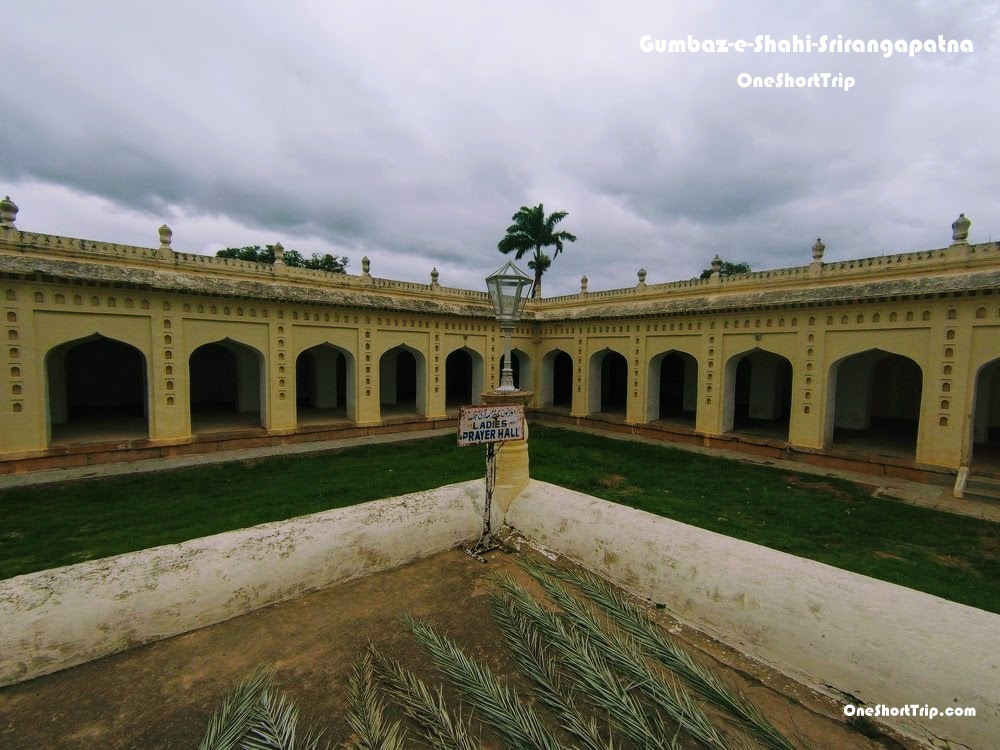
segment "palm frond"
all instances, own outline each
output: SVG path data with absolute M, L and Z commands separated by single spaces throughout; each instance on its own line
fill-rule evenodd
M 404 750 L 404 738 L 399 722 L 389 723 L 384 714 L 384 708 L 376 686 L 371 655 L 367 654 L 354 665 L 349 682 L 349 710 L 347 716 L 348 723 L 354 733 L 351 746 L 357 750 Z
M 615 750 L 612 739 L 603 740 L 594 718 L 586 719 L 575 704 L 573 694 L 562 685 L 559 674 L 559 660 L 547 654 L 537 631 L 521 613 L 510 599 L 497 589 L 491 592 L 491 611 L 517 664 L 519 671 L 531 680 L 536 697 L 557 719 L 564 730 L 575 737 L 581 750 Z
M 205 735 L 199 746 L 199 750 L 234 750 L 250 728 L 257 705 L 261 695 L 274 686 L 274 675 L 272 666 L 268 664 L 260 664 L 228 694 L 211 719 Z
M 535 567 L 576 587 L 632 637 L 644 654 L 667 667 L 697 693 L 723 711 L 752 734 L 758 741 L 771 750 L 794 750 L 795 746 L 773 725 L 753 703 L 738 691 L 725 685 L 713 671 L 699 664 L 661 628 L 653 622 L 621 592 L 596 575 L 588 571 L 581 572 L 553 567 L 541 562 L 534 562 Z
M 436 695 L 432 694 L 423 681 L 400 665 L 397 661 L 370 647 L 375 673 L 407 716 L 415 721 L 422 736 L 431 747 L 440 750 L 474 750 L 479 744 L 473 737 L 470 729 L 460 716 L 454 718 L 445 704 L 443 694 L 439 687 Z
M 693 736 L 710 747 L 727 748 L 729 743 L 681 686 L 669 683 L 652 669 L 630 639 L 608 629 L 603 628 L 592 611 L 575 598 L 562 586 L 535 566 L 526 562 L 521 565 L 540 584 L 551 599 L 563 610 L 570 621 L 594 640 L 608 660 L 642 688 L 644 692 L 676 722 Z
M 678 746 L 670 737 L 667 727 L 656 717 L 647 716 L 645 710 L 632 691 L 632 685 L 623 685 L 600 652 L 585 634 L 567 627 L 559 616 L 545 609 L 522 587 L 509 578 L 501 576 L 496 579 L 497 586 L 516 608 L 538 631 L 543 637 L 560 651 L 564 660 L 566 674 L 570 676 L 590 703 L 607 714 L 609 721 L 624 735 L 641 747 L 662 750 L 675 750 Z
M 296 741 L 296 732 L 298 716 L 298 707 L 295 701 L 273 689 L 269 689 L 260 694 L 251 725 L 240 745 L 241 750 L 315 750 L 318 746 L 321 734 L 312 729 L 300 740 Z
M 561 745 L 532 709 L 522 704 L 513 690 L 493 674 L 489 668 L 471 659 L 451 640 L 437 633 L 427 625 L 406 616 L 406 622 L 418 640 L 430 653 L 437 667 L 450 679 L 453 686 L 457 689 L 479 714 L 480 718 L 494 728 L 510 746 L 525 749 L 560 750 Z

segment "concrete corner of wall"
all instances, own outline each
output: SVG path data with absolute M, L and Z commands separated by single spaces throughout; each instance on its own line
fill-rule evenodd
M 476 480 L 160 547 L 26 575 L 0 581 L 0 685 L 19 682 L 166 637 L 202 627 L 333 584 L 391 568 L 450 548 L 481 534 L 484 497 L 484 480 Z
M 892 717 L 878 719 L 926 742 L 940 737 L 972 747 L 993 747 L 1000 736 L 1000 651 L 997 647 L 1000 616 L 923 593 L 752 544 L 534 480 L 511 505 L 505 521 L 534 540 L 639 595 L 663 603 L 675 617 L 815 688 L 853 696 L 869 705 L 975 708 L 977 717 Z

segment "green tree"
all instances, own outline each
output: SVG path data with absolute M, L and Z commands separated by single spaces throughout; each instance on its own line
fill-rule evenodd
M 313 253 L 309 258 L 305 258 L 301 253 L 295 250 L 286 250 L 283 255 L 284 264 L 291 267 L 299 267 L 336 273 L 345 273 L 349 260 L 346 256 L 334 256 L 330 254 Z M 273 264 L 275 260 L 274 245 L 259 246 L 255 245 L 236 248 L 230 247 L 217 251 L 216 257 L 237 259 L 251 262 Z
M 537 298 L 541 296 L 541 277 L 550 266 L 552 261 L 563 249 L 563 242 L 576 242 L 576 236 L 566 231 L 555 231 L 556 225 L 569 214 L 564 211 L 555 212 L 546 217 L 542 203 L 534 207 L 522 206 L 512 218 L 514 223 L 507 228 L 505 235 L 498 244 L 498 250 L 504 254 L 515 253 L 515 258 L 519 260 L 527 251 L 533 251 L 533 256 L 528 265 L 535 273 L 532 296 Z M 556 247 L 551 258 L 543 252 L 542 248 L 552 246 Z
M 751 272 L 751 268 L 749 263 L 745 262 L 736 263 L 728 261 L 723 261 L 720 271 L 720 275 L 724 276 L 742 274 Z M 706 279 L 710 277 L 713 272 L 711 268 L 703 270 L 699 278 Z

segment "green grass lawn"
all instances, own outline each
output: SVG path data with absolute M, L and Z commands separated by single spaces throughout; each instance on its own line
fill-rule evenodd
M 628 442 L 536 425 L 531 428 L 531 471 L 532 477 L 707 529 L 1000 613 L 1000 525 L 873 498 L 847 482 L 681 451 L 662 446 Z M 479 477 L 484 474 L 484 448 L 457 448 L 453 436 L 347 449 L 333 453 L 285 457 L 143 475 L 0 492 L 4 523 L 0 532 L 0 578 L 197 537 Z
M 531 477 L 713 531 L 926 592 L 1000 614 L 1000 524 L 869 497 L 863 489 L 846 481 L 640 443 L 625 442 L 572 431 L 531 427 Z

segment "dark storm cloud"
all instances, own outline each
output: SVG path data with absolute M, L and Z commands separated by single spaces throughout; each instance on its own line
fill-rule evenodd
M 715 253 L 762 268 L 806 263 L 814 237 L 823 235 L 831 259 L 947 245 L 949 223 L 963 210 L 974 219 L 973 240 L 1000 233 L 994 176 L 1000 166 L 1000 148 L 995 140 L 998 13 L 988 2 L 799 4 L 775 1 L 753 5 L 724 2 L 679 9 L 652 2 L 621 5 L 558 2 L 529 6 L 441 3 L 426 8 L 393 1 L 356 5 L 300 2 L 259 9 L 215 3 L 24 3 L 5 11 L 8 76 L 0 92 L 0 189 L 21 204 L 20 227 L 150 245 L 161 220 L 172 224 L 177 248 L 210 253 L 221 246 L 280 241 L 289 247 L 349 254 L 355 272 L 366 253 L 376 274 L 424 281 L 436 265 L 445 284 L 475 286 L 502 261 L 494 246 L 519 205 L 545 203 L 547 210 L 569 210 L 565 226 L 580 237 L 548 273 L 546 293 L 574 292 L 583 273 L 596 289 L 634 284 L 640 265 L 654 282 L 695 276 Z M 645 54 L 637 46 L 643 33 L 657 38 L 851 35 L 878 39 L 971 38 L 975 54 L 950 56 L 782 55 L 749 56 Z M 859 82 L 853 91 L 740 89 L 738 73 L 765 74 L 847 73 Z

